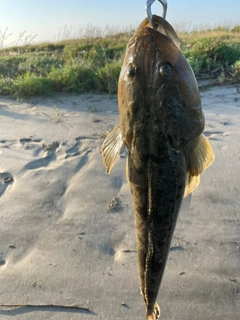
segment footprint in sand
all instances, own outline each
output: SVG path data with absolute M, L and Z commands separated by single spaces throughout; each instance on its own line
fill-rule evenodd
M 0 173 L 0 198 L 6 190 L 9 184 L 10 185 L 14 181 L 13 177 L 10 173 L 6 172 L 2 172 L 4 173 Z
M 207 137 L 209 138 L 207 139 L 213 140 L 222 141 L 222 139 L 219 139 L 219 135 L 220 137 L 224 137 L 228 135 L 228 133 L 227 132 L 219 131 L 204 131 L 204 135 Z
M 25 164 L 24 169 L 31 170 L 37 169 L 39 168 L 48 166 L 52 161 L 56 160 L 56 156 L 55 152 L 58 148 L 59 147 L 59 143 L 57 142 L 53 142 L 48 145 L 43 145 L 43 148 L 46 153 L 47 153 L 45 157 L 40 159 L 34 160 L 30 162 L 26 165 Z
M 6 264 L 6 261 L 5 260 L 0 258 L 0 267 Z
M 25 138 L 19 139 L 19 142 L 24 146 L 26 150 L 33 150 L 33 156 L 37 158 L 42 150 L 42 143 L 41 145 L 42 139 L 38 138 L 34 138 L 30 137 L 31 138 Z
M 73 157 L 82 156 L 91 151 L 92 151 L 91 143 L 89 146 L 89 142 L 91 140 L 84 138 L 86 137 L 77 137 L 76 139 L 75 137 L 75 142 L 74 146 L 73 146 L 66 150 L 65 155 L 65 159 L 67 159 Z M 88 146 L 90 147 L 88 149 L 87 147 L 84 151 L 80 151 L 80 145 L 85 146 L 83 145 Z M 85 140 L 86 141 L 81 141 L 81 140 Z
M 67 150 L 66 151 L 65 159 L 70 158 L 68 157 L 73 157 L 81 155 L 80 154 L 80 142 L 77 138 L 75 144 L 75 145 Z
M 42 139 L 36 138 L 22 138 L 18 140 L 20 141 L 19 142 L 23 144 L 26 143 L 31 143 L 31 142 L 35 143 L 39 143 L 43 140 Z

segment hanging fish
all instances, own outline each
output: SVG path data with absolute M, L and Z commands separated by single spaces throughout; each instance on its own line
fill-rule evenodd
M 200 173 L 214 161 L 214 154 L 208 141 L 202 133 L 204 129 L 204 118 L 198 86 L 191 67 L 181 52 L 179 39 L 171 25 L 163 18 L 153 15 L 152 19 L 153 27 L 147 18 L 142 22 L 128 43 L 125 56 L 118 83 L 118 104 L 120 123 L 106 138 L 102 146 L 102 157 L 108 174 L 119 157 L 122 147 L 126 146 L 128 150 L 127 177 L 131 192 L 134 212 L 138 258 L 138 271 L 141 292 L 146 305 L 147 320 L 160 319 L 160 309 L 156 301 L 157 296 L 163 275 L 175 226 L 183 197 L 188 195 L 198 186 L 200 179 Z

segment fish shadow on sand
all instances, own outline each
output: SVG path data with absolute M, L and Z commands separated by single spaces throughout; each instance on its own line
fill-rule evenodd
M 17 307 L 17 306 L 10 309 L 5 309 L 0 310 L 0 315 L 11 316 L 13 317 L 19 315 L 34 312 L 46 312 L 65 313 L 71 313 L 86 314 L 94 316 L 98 315 L 92 311 L 87 309 L 88 308 L 84 308 L 69 306 L 56 306 L 52 305 L 46 306 L 37 305 L 35 306 L 21 306 Z

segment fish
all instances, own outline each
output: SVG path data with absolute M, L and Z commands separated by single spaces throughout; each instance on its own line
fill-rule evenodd
M 110 173 L 117 160 L 123 147 L 127 148 L 128 154 L 126 166 L 126 174 L 131 193 L 134 214 L 140 290 L 146 306 L 146 320 L 155 320 L 160 318 L 160 307 L 156 301 L 165 269 L 171 242 L 183 198 L 192 193 L 199 185 L 201 172 L 210 166 L 214 160 L 214 153 L 209 142 L 203 133 L 205 122 L 198 85 L 191 67 L 181 51 L 179 38 L 171 25 L 163 18 L 153 14 L 154 29 L 147 18 L 141 23 L 128 43 L 118 82 L 118 108 L 120 124 L 104 139 L 101 150 L 103 160 L 107 173 Z

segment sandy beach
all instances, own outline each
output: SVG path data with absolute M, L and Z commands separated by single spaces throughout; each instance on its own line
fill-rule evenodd
M 122 153 L 120 159 L 109 176 L 105 170 L 101 156 L 101 146 L 104 138 L 118 123 L 117 96 L 89 94 L 76 96 L 58 95 L 52 98 L 36 97 L 22 103 L 0 96 L 0 305 L 15 305 L 11 308 L 0 307 L 0 319 L 15 319 L 88 320 L 92 319 L 113 320 L 145 320 L 145 306 L 139 291 L 134 223 L 131 199 L 125 175 L 126 149 Z M 209 139 L 215 154 L 215 163 L 202 173 L 199 187 L 183 201 L 162 284 L 157 300 L 161 308 L 161 320 L 240 320 L 240 114 L 240 90 L 236 85 L 208 87 L 201 90 L 202 102 L 206 120 L 205 134 Z M 80 308 L 64 308 L 64 306 L 77 306 Z

